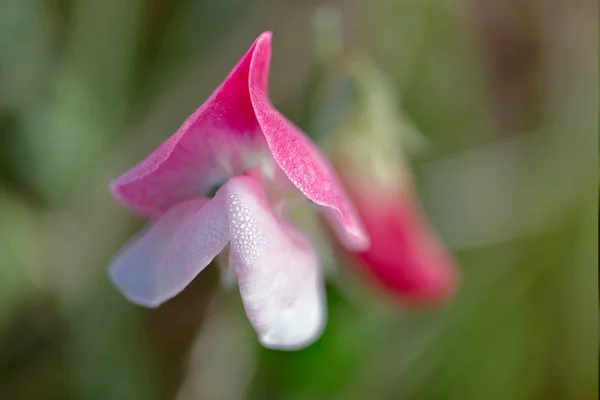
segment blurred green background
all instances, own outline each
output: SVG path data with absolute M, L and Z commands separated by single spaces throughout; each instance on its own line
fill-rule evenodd
M 598 176 L 598 62 L 597 5 L 595 0 L 350 0 L 346 1 L 288 0 L 1 0 L 0 5 L 0 399 L 179 399 L 351 399 L 596 399 L 598 395 L 598 270 L 597 266 Z M 130 305 L 108 282 L 105 269 L 114 252 L 145 222 L 120 207 L 107 192 L 108 181 L 146 156 L 210 95 L 262 30 L 274 30 L 271 90 L 273 101 L 288 117 L 314 136 L 326 131 L 319 116 L 336 113 L 335 102 L 319 102 L 327 75 L 316 54 L 326 36 L 315 34 L 316 21 L 327 30 L 329 21 L 317 18 L 326 6 L 340 12 L 345 50 L 365 54 L 387 75 L 400 102 L 397 108 L 427 140 L 426 150 L 413 155 L 413 167 L 425 209 L 460 265 L 463 276 L 461 291 L 448 303 L 425 311 L 393 306 L 343 265 L 328 285 L 329 321 L 322 339 L 302 352 L 276 352 L 260 348 L 244 315 L 237 292 L 220 289 L 217 268 L 207 268 L 184 293 L 155 311 Z

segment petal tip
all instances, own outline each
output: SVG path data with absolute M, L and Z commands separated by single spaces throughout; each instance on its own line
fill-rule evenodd
M 108 278 L 111 283 L 116 287 L 123 297 L 132 303 L 136 304 L 136 305 L 148 308 L 158 308 L 163 302 L 157 299 L 150 299 L 146 297 L 136 294 L 126 289 L 126 285 L 124 285 L 118 274 L 118 264 L 114 263 L 109 266 L 108 273 Z
M 367 233 L 363 230 L 356 229 L 354 230 L 348 231 L 349 236 L 352 238 L 354 251 L 366 251 L 370 248 L 371 244 L 370 238 Z
M 325 323 L 323 322 L 312 332 L 311 332 L 310 336 L 302 340 L 296 341 L 289 341 L 281 340 L 281 338 L 268 335 L 260 335 L 258 339 L 262 346 L 271 350 L 294 351 L 301 350 L 311 345 L 317 341 L 321 336 L 323 332 L 325 327 Z
M 122 182 L 121 176 L 111 181 L 108 186 L 109 191 L 113 197 L 117 202 L 136 214 L 148 217 L 155 217 L 162 214 L 163 210 L 157 206 L 134 201 L 128 196 L 124 190 L 127 185 Z
M 257 41 L 264 42 L 262 41 L 266 41 L 268 43 L 270 43 L 272 39 L 272 31 L 269 30 L 262 33 L 261 34 L 258 38 Z
M 258 331 L 258 339 L 262 346 L 274 350 L 294 351 L 303 349 L 311 345 L 319 339 L 322 335 L 326 326 L 327 314 L 324 296 L 324 289 L 320 289 L 318 296 L 318 301 L 319 305 L 312 313 L 290 314 L 289 317 L 294 317 L 293 319 L 285 321 L 285 323 L 267 332 L 262 332 Z M 303 322 L 297 323 L 302 318 Z
M 108 186 L 109 191 L 114 198 L 119 202 L 123 202 L 124 199 L 120 189 L 122 187 L 121 186 L 118 181 L 118 178 L 111 181 Z

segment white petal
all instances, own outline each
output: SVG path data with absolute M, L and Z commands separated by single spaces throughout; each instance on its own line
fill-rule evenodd
M 323 281 L 315 253 L 310 245 L 301 234 L 272 213 L 263 188 L 258 180 L 249 176 L 242 176 L 231 179 L 219 192 L 216 197 L 225 196 L 228 204 L 231 260 L 238 276 L 240 291 L 247 315 L 258 334 L 260 342 L 266 347 L 278 349 L 297 349 L 308 345 L 319 337 L 324 327 L 325 313 Z
M 125 296 L 132 302 L 148 307 L 156 307 L 181 292 L 211 261 L 225 246 L 228 240 L 227 215 L 224 202 L 205 199 L 196 199 L 181 203 L 162 215 L 135 238 L 118 254 L 111 264 L 109 271 L 110 278 Z

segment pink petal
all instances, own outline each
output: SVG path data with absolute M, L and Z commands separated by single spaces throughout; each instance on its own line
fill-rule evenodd
M 177 131 L 142 162 L 116 179 L 111 184 L 111 191 L 118 200 L 134 211 L 146 215 L 158 215 L 181 201 L 205 195 L 211 188 L 242 172 L 252 164 L 251 158 L 258 148 L 264 147 L 264 142 L 250 101 L 248 89 L 248 74 L 251 58 L 255 48 L 254 43 L 246 54 L 238 63 L 226 79 L 205 103 L 200 106 L 183 124 Z
M 323 283 L 315 252 L 302 235 L 272 213 L 262 186 L 258 180 L 250 176 L 234 177 L 217 193 L 217 197 L 226 196 L 228 202 L 231 258 L 238 277 L 240 291 L 248 317 L 258 334 L 262 344 L 268 348 L 291 349 L 303 347 L 314 341 L 321 334 L 324 324 L 325 314 Z
M 162 215 L 144 231 L 131 241 L 111 263 L 109 274 L 114 283 L 129 300 L 137 304 L 149 307 L 156 307 L 181 292 L 211 261 L 224 248 L 228 241 L 227 216 L 225 206 L 220 202 L 201 198 L 181 203 Z
M 368 237 L 334 170 L 315 145 L 296 127 L 276 110 L 270 102 L 267 91 L 269 68 L 271 53 L 271 33 L 264 33 L 257 39 L 251 62 L 249 75 L 250 96 L 258 122 L 271 152 L 276 162 L 296 187 L 308 198 L 317 204 L 325 207 L 324 214 L 338 235 L 342 243 L 352 250 L 365 250 L 369 244 Z

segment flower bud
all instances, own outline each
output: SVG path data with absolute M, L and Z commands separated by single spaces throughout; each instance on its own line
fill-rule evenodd
M 351 90 L 349 105 L 338 129 L 328 139 L 327 147 L 332 161 L 357 208 L 360 216 L 371 239 L 371 248 L 351 255 L 360 267 L 390 292 L 404 299 L 424 303 L 428 303 L 445 300 L 454 290 L 458 280 L 458 274 L 453 262 L 427 221 L 421 209 L 403 148 L 419 145 L 419 137 L 415 129 L 398 114 L 398 105 L 385 78 L 366 61 L 351 60 L 346 66 Z

